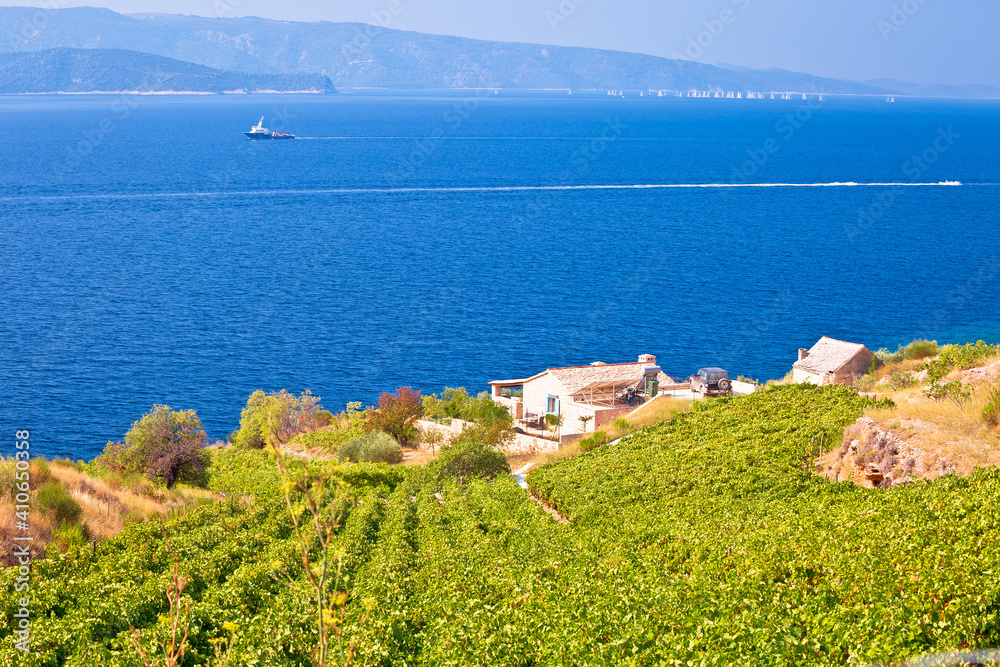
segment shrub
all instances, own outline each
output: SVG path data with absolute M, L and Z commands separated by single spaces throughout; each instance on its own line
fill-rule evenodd
M 939 357 L 928 362 L 922 367 L 928 371 L 928 383 L 940 382 L 951 370 L 972 368 L 984 359 L 1000 354 L 1000 345 L 990 345 L 980 340 L 973 344 L 957 345 L 947 345 L 941 348 Z
M 313 396 L 307 389 L 299 398 L 285 390 L 268 394 L 259 389 L 251 394 L 244 409 L 241 413 L 240 428 L 230 436 L 231 442 L 238 447 L 260 449 L 269 444 L 273 445 L 286 443 L 299 434 L 316 427 L 316 417 L 320 410 L 319 397 Z
M 172 411 L 169 406 L 157 405 L 125 434 L 124 442 L 109 443 L 97 462 L 101 467 L 124 475 L 139 473 L 150 479 L 161 481 L 169 488 L 179 481 L 203 486 L 207 481 L 205 473 L 208 463 L 208 455 L 205 449 L 207 438 L 195 411 Z
M 395 394 L 384 392 L 380 394 L 377 408 L 368 411 L 366 423 L 369 430 L 381 431 L 390 435 L 402 446 L 406 446 L 416 441 L 418 434 L 415 423 L 423 415 L 423 407 L 419 391 L 415 391 L 409 387 L 400 387 Z
M 579 443 L 580 449 L 585 452 L 588 452 L 598 448 L 606 444 L 609 440 L 608 435 L 603 431 L 595 431 L 590 437 L 582 439 Z
M 876 385 L 876 380 L 871 374 L 865 374 L 853 382 L 853 388 L 860 393 L 865 393 L 873 391 Z
M 318 448 L 333 452 L 337 452 L 345 444 L 352 439 L 364 434 L 363 430 L 355 428 L 334 428 L 336 429 L 314 431 L 297 436 L 292 442 L 307 449 Z
M 493 401 L 491 394 L 485 391 L 480 393 L 474 398 L 469 397 L 467 390 L 463 387 L 455 388 L 447 387 L 442 393 L 441 397 L 433 395 L 423 397 L 424 413 L 433 419 L 441 419 L 447 417 L 469 421 L 481 421 L 486 422 L 502 419 L 513 421 L 509 411 L 502 405 Z
M 618 417 L 613 421 L 612 425 L 615 430 L 620 434 L 626 434 L 632 432 L 632 426 L 630 422 L 624 417 Z
M 86 527 L 82 524 L 77 523 L 73 524 L 62 523 L 61 526 L 54 531 L 50 547 L 64 553 L 72 547 L 80 547 L 87 544 L 89 536 L 89 532 Z
M 38 482 L 43 482 L 50 478 L 51 474 L 51 468 L 48 461 L 42 458 L 38 458 L 36 457 L 30 461 L 30 469 L 32 480 Z
M 456 443 L 444 446 L 439 457 L 431 465 L 440 480 L 449 479 L 455 479 L 464 484 L 474 478 L 494 479 L 500 474 L 510 474 L 510 468 L 505 455 L 483 443 L 472 440 L 461 440 Z
M 939 348 L 936 341 L 920 340 L 915 340 L 905 347 L 903 350 L 902 358 L 906 360 L 917 360 L 936 356 L 939 352 Z
M 959 380 L 946 383 L 940 382 L 928 385 L 924 390 L 924 394 L 928 397 L 934 400 L 938 400 L 948 398 L 961 405 L 971 397 L 971 391 L 965 387 Z
M 506 407 L 494 401 L 489 393 L 484 391 L 477 395 L 476 399 L 470 399 L 466 401 L 458 418 L 468 421 L 476 421 L 489 422 L 501 419 L 512 423 L 512 416 Z
M 74 461 L 68 458 L 56 458 L 51 462 L 57 465 L 75 470 L 79 472 L 84 472 L 84 463 L 81 461 Z
M 901 360 L 903 348 L 901 347 L 894 353 L 890 352 L 887 348 L 881 348 L 873 353 L 875 359 L 884 364 L 888 364 L 895 363 Z M 873 367 L 878 365 L 873 363 Z
M 36 499 L 36 506 L 38 510 L 47 516 L 53 524 L 58 525 L 68 522 L 72 523 L 77 521 L 81 512 L 81 508 L 79 504 L 60 483 L 53 480 L 42 484 L 38 491 Z
M 1000 386 L 993 388 L 987 399 L 987 402 L 982 411 L 982 419 L 984 423 L 993 428 L 1000 426 Z
M 353 438 L 341 446 L 337 452 L 338 460 L 355 463 L 387 463 L 394 464 L 401 463 L 403 459 L 403 452 L 398 442 L 386 433 L 377 431 Z
M 0 456 L 0 500 L 9 497 L 13 499 L 17 492 L 15 485 L 16 481 L 16 460 L 14 457 L 8 458 Z
M 889 352 L 887 348 L 882 348 L 874 353 L 875 358 L 883 364 L 889 364 L 898 363 L 904 360 L 917 360 L 935 356 L 939 353 L 939 348 L 936 341 L 921 340 L 913 341 L 905 346 L 900 345 L 894 353 Z
M 315 415 L 314 422 L 317 428 L 321 428 L 326 427 L 333 423 L 334 419 L 334 414 L 326 410 L 318 410 Z
M 891 375 L 888 380 L 888 385 L 891 390 L 898 391 L 912 387 L 918 384 L 918 381 L 912 372 L 896 372 Z

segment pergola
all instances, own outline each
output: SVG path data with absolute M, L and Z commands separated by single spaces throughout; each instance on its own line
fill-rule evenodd
M 579 388 L 572 393 L 574 401 L 598 407 L 613 408 L 619 408 L 625 403 L 618 398 L 630 389 L 638 391 L 645 383 L 645 377 L 595 382 Z

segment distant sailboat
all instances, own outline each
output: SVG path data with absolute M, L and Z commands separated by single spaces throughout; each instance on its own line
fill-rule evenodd
M 770 96 L 770 99 L 773 100 L 775 99 L 774 96 L 773 92 Z
M 890 96 L 891 97 L 887 98 L 886 102 L 895 102 L 894 97 Z
M 804 92 L 802 95 L 802 100 L 807 100 L 807 96 Z

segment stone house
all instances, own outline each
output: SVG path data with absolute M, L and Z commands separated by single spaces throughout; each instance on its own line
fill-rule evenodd
M 810 350 L 800 349 L 798 359 L 793 365 L 792 381 L 796 383 L 807 382 L 818 385 L 824 385 L 838 383 L 850 385 L 858 378 L 865 374 L 872 363 L 875 355 L 863 345 L 838 340 L 823 336 Z
M 672 384 L 673 380 L 656 365 L 656 356 L 646 354 L 639 357 L 637 362 L 609 364 L 595 362 L 589 365 L 548 369 L 528 378 L 490 382 L 492 400 L 506 406 L 522 429 L 543 431 L 546 414 L 561 415 L 564 422 L 559 430 L 561 441 L 567 441 L 610 425 L 616 418 L 629 414 L 657 391 L 658 386 Z M 503 390 L 522 390 L 522 399 L 510 398 Z M 579 417 L 591 417 L 587 422 L 581 422 Z

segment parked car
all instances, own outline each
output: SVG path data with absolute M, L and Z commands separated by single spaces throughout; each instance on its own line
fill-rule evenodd
M 691 390 L 703 396 L 729 394 L 732 389 L 732 382 L 727 371 L 721 368 L 715 367 L 700 368 L 697 373 L 691 378 Z

